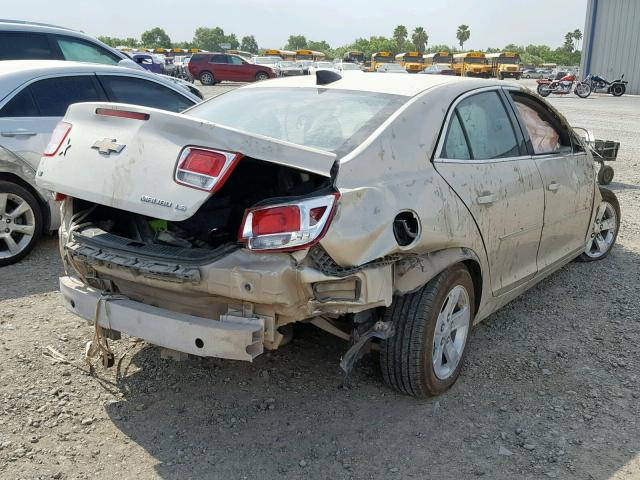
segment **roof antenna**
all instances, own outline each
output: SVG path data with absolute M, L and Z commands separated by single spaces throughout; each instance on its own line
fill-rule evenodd
M 329 84 L 341 79 L 343 77 L 337 73 L 330 70 L 316 70 L 316 85 L 324 85 Z

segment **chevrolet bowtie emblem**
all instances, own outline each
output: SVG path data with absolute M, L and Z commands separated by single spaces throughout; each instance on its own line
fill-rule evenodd
M 94 143 L 91 148 L 97 149 L 99 153 L 109 156 L 111 152 L 120 153 L 124 149 L 126 145 L 117 143 L 115 139 L 104 138 L 101 140 L 99 140 Z

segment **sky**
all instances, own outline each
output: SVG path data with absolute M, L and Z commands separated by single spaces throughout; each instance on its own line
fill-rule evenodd
M 254 35 L 260 48 L 282 48 L 291 34 L 301 34 L 312 40 L 325 40 L 333 47 L 349 44 L 356 38 L 374 35 L 391 36 L 395 25 L 402 24 L 411 32 L 415 26 L 423 26 L 429 35 L 428 44 L 456 44 L 455 32 L 458 25 L 465 24 L 470 27 L 471 36 L 464 49 L 484 49 L 490 47 L 502 47 L 509 43 L 524 45 L 531 44 L 546 44 L 555 48 L 563 43 L 565 33 L 577 28 L 584 30 L 587 0 L 405 0 L 401 1 L 331 0 L 298 2 L 291 0 L 179 0 L 156 0 L 150 1 L 120 0 L 2 0 L 0 16 L 4 18 L 51 23 L 82 31 L 92 36 L 139 37 L 143 31 L 158 26 L 163 27 L 173 41 L 191 40 L 196 27 L 222 27 L 227 34 L 235 33 L 239 39 L 245 35 Z

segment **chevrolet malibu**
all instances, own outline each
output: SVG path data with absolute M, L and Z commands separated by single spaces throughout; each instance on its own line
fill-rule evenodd
M 38 169 L 38 184 L 63 196 L 60 248 L 67 273 L 59 282 L 68 310 L 95 324 L 98 336 L 113 337 L 123 332 L 163 347 L 165 351 L 251 361 L 265 349 L 272 350 L 285 343 L 292 323 L 309 322 L 351 342 L 340 363 L 348 372 L 369 341 L 379 344 L 382 376 L 391 387 L 414 396 L 438 395 L 450 387 L 460 374 L 473 325 L 572 260 L 592 261 L 607 257 L 615 242 L 621 214 L 615 195 L 597 186 L 591 152 L 559 113 L 528 90 L 500 82 L 442 76 L 377 75 L 347 76 L 321 71 L 315 75 L 281 79 L 239 88 L 178 114 L 124 104 L 85 103 L 72 105 L 53 135 Z

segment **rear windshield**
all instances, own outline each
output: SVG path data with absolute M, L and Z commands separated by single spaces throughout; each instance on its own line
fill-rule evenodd
M 247 88 L 234 90 L 211 99 L 188 110 L 186 114 L 233 128 L 305 146 L 341 154 L 346 153 L 354 148 L 365 139 L 408 99 L 405 96 L 357 91 L 320 88 L 276 88 Z

